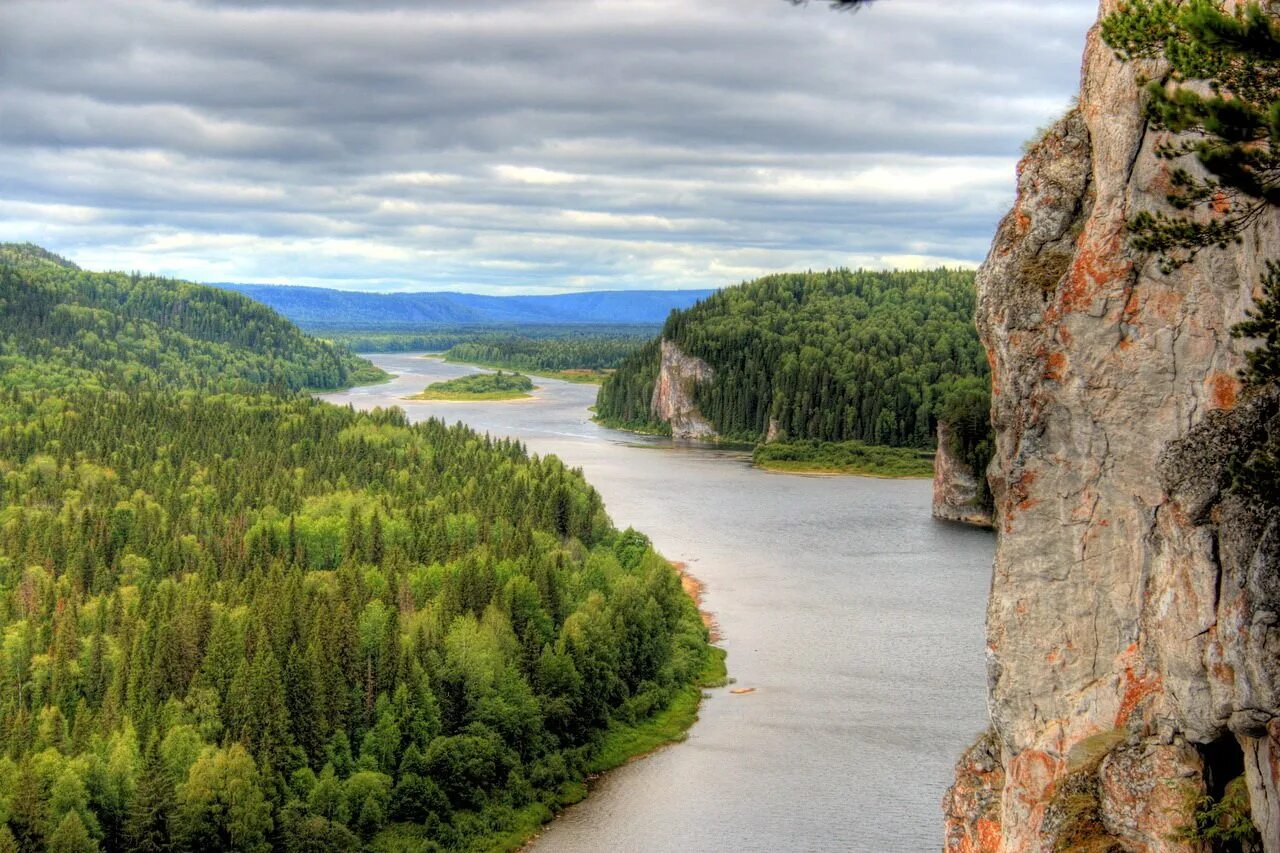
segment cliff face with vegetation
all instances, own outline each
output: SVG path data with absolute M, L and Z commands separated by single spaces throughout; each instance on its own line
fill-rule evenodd
M 695 401 L 695 392 L 698 384 L 711 381 L 715 372 L 704 360 L 685 354 L 674 342 L 664 339 L 660 343 L 661 356 L 651 404 L 651 416 L 658 422 L 669 424 L 672 436 L 677 438 L 698 439 L 714 438 L 716 434 L 714 427 L 700 412 Z
M 954 451 L 949 433 L 950 427 L 944 422 L 939 422 L 938 427 L 937 449 L 934 456 L 934 469 L 932 511 L 935 518 L 987 527 L 992 525 L 992 514 L 986 503 L 981 485 L 982 472 L 976 472 L 968 462 Z
M 1153 61 L 1122 64 L 1093 32 L 1088 39 L 1079 105 L 1033 146 L 1019 169 L 1017 204 L 1004 220 L 978 279 L 978 326 L 992 362 L 996 454 L 990 473 L 1000 532 L 987 622 L 992 729 L 963 757 L 947 802 L 947 849 L 1020 851 L 1065 849 L 1208 850 L 1203 841 L 1179 840 L 1199 797 L 1224 798 L 1228 782 L 1243 775 L 1254 821 L 1269 851 L 1280 850 L 1280 532 L 1256 507 L 1229 492 L 1228 460 L 1280 431 L 1276 395 L 1243 396 L 1237 376 L 1247 345 L 1229 334 L 1257 297 L 1263 259 L 1280 257 L 1280 223 L 1268 212 L 1233 245 L 1166 274 L 1130 248 L 1126 223 L 1136 212 L 1169 210 L 1170 163 L 1155 154 L 1164 137 L 1143 119 L 1138 74 L 1159 75 Z M 1103 0 L 1104 15 L 1118 4 Z

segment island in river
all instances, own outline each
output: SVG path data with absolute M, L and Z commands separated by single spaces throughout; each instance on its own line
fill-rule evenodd
M 528 377 L 518 373 L 507 373 L 499 370 L 495 373 L 477 373 L 432 383 L 421 392 L 405 399 L 428 401 L 432 400 L 453 401 L 498 401 L 529 398 L 535 386 Z

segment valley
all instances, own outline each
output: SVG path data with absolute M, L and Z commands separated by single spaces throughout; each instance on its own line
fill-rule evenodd
M 545 379 L 538 399 L 512 407 L 504 403 L 412 403 L 399 399 L 425 384 L 470 374 L 475 368 L 402 354 L 370 356 L 376 365 L 397 376 L 391 383 L 324 395 L 324 399 L 365 409 L 400 404 L 412 420 L 430 417 L 462 421 L 482 433 L 517 438 L 536 454 L 552 453 L 584 472 L 617 524 L 647 531 L 662 556 L 681 562 L 705 585 L 703 601 L 719 625 L 734 690 L 710 689 L 687 741 L 611 772 L 593 783 L 590 796 L 551 823 L 531 848 L 536 851 L 595 851 L 603 837 L 617 850 L 718 849 L 936 849 L 942 839 L 935 815 L 957 751 L 982 727 L 984 670 L 981 625 L 993 541 L 990 533 L 931 520 L 929 481 L 775 475 L 751 467 L 750 452 L 611 430 L 589 420 L 595 388 Z

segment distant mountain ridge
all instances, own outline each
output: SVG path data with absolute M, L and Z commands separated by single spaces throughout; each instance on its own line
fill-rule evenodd
M 270 307 L 296 323 L 307 328 L 364 328 L 482 324 L 661 324 L 673 309 L 685 309 L 717 291 L 713 290 L 669 290 L 603 291 L 550 295 L 492 296 L 453 292 L 366 293 L 300 286 L 218 283 L 213 286 L 241 293 Z

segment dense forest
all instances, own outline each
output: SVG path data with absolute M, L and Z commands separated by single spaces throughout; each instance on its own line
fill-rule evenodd
M 987 362 L 972 322 L 975 295 L 972 272 L 957 270 L 877 272 L 841 270 L 775 275 L 718 292 L 688 310 L 672 312 L 661 334 L 686 353 L 701 358 L 715 369 L 714 379 L 695 388 L 696 405 L 724 438 L 761 442 L 771 430 L 781 441 L 860 442 L 887 446 L 928 447 L 934 443 L 937 418 L 945 411 L 960 421 L 977 424 L 977 434 L 957 429 L 965 454 L 980 454 L 985 436 Z M 661 358 L 657 340 L 634 352 L 602 386 L 596 408 L 602 421 L 626 427 L 655 427 L 649 408 Z
M 497 366 L 528 371 L 606 370 L 616 368 L 650 336 L 640 336 L 552 338 L 537 339 L 513 335 L 498 340 L 465 342 L 454 345 L 444 353 L 447 360 Z
M 269 309 L 241 295 L 186 282 L 118 273 L 87 272 L 49 252 L 30 245 L 0 244 L 0 371 L 5 387 L 127 387 L 175 384 L 211 390 L 227 390 L 266 384 L 289 390 L 337 388 L 386 378 L 382 371 L 340 347 L 311 338 Z
M 369 332 L 356 330 L 325 332 L 325 338 L 357 352 L 403 352 L 418 351 L 442 353 L 447 360 L 534 372 L 558 372 L 579 370 L 600 371 L 616 368 L 628 356 L 661 329 L 654 325 L 620 325 L 616 326 L 569 326 L 475 327 L 455 326 L 432 329 Z
M 50 370 L 18 372 L 0 394 L 0 850 L 433 850 L 512 845 L 559 805 L 581 795 L 583 775 L 618 753 L 617 740 L 692 688 L 712 657 L 699 616 L 675 573 L 640 534 L 613 529 L 594 490 L 553 457 L 530 457 L 521 446 L 434 421 L 411 425 L 399 410 L 356 413 L 287 390 L 343 376 L 328 364 L 343 351 L 316 343 L 267 310 L 225 293 L 161 280 L 81 272 L 23 252 L 18 263 L 0 263 L 5 282 L 24 281 L 40 298 L 22 302 L 23 285 L 6 291 L 6 323 L 14 305 L 30 312 L 26 335 L 8 338 L 24 360 Z M 107 359 L 92 358 L 93 334 L 49 319 L 59 304 L 102 313 L 96 321 L 139 334 Z M 277 346 L 270 358 L 256 362 L 253 345 Z M 205 345 L 208 359 L 193 362 L 186 347 Z

